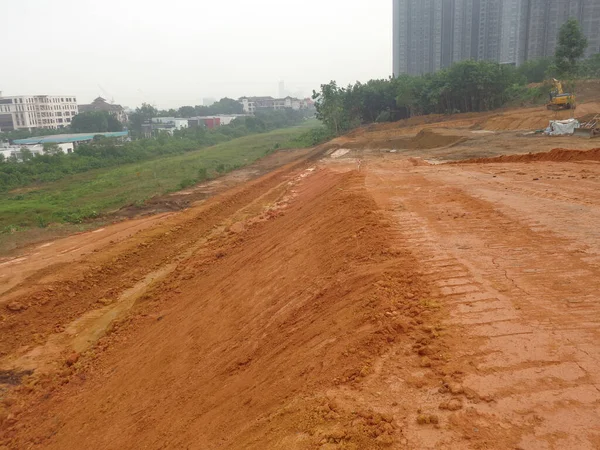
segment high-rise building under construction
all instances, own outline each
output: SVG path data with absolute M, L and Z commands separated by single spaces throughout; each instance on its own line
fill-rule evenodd
M 600 52 L 600 0 L 394 0 L 393 7 L 394 40 L 393 45 L 394 74 L 420 74 L 435 71 L 465 59 L 488 60 L 517 65 L 529 59 L 554 55 L 560 26 L 570 17 L 578 19 L 589 42 L 586 56 Z

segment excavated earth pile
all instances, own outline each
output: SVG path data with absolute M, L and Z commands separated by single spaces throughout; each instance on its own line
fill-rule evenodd
M 488 158 L 477 158 L 464 161 L 461 163 L 503 163 L 526 162 L 564 162 L 587 161 L 600 161 L 600 148 L 588 150 L 573 150 L 557 148 L 548 152 L 532 153 L 521 155 L 503 155 L 498 157 Z

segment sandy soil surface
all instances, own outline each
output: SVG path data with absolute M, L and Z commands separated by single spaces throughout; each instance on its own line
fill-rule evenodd
M 600 168 L 598 152 L 555 151 L 546 156 L 526 155 L 555 148 L 585 150 L 600 146 L 598 140 L 520 136 L 521 124 L 488 134 L 493 115 L 473 115 L 450 127 L 447 120 L 433 127 L 430 118 L 364 129 L 315 150 L 255 180 L 236 183 L 184 211 L 123 222 L 100 231 L 69 237 L 0 265 L 0 449 L 433 449 L 600 449 L 600 229 Z M 547 113 L 534 109 L 501 114 L 511 124 Z M 480 159 L 504 153 L 520 154 L 513 158 Z M 451 165 L 439 161 L 476 158 Z

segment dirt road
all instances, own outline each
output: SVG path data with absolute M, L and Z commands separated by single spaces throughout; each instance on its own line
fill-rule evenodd
M 187 210 L 161 217 L 156 223 L 131 222 L 131 231 L 106 228 L 107 238 L 74 257 L 46 258 L 44 268 L 31 267 L 25 280 L 12 277 L 4 290 L 0 334 L 0 448 L 17 449 L 379 449 L 600 449 L 600 229 L 600 166 L 596 152 L 568 163 L 568 153 L 530 163 L 531 157 L 441 165 L 414 158 L 419 145 L 389 153 L 336 143 L 262 177 L 233 188 Z M 435 155 L 471 153 L 476 135 L 427 150 Z M 523 153 L 522 147 L 546 149 L 547 141 L 488 136 L 489 143 L 504 140 L 513 153 Z M 65 251 L 95 240 L 91 233 L 59 241 Z M 442 132 L 447 136 L 478 130 L 456 128 Z M 583 148 L 592 148 L 591 142 L 573 139 Z

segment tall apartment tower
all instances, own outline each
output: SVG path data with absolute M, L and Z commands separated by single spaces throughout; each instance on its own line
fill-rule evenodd
M 570 18 L 575 18 L 579 21 L 588 40 L 588 46 L 585 57 L 600 53 L 600 1 L 596 0 L 522 0 L 525 6 L 526 15 L 523 19 L 525 23 L 525 34 L 520 43 L 523 48 L 524 60 L 553 56 L 557 45 L 560 27 Z
M 394 74 L 398 75 L 402 73 L 419 74 L 435 71 L 441 69 L 442 45 L 442 8 L 443 0 L 394 0 L 393 4 L 394 18 Z
M 571 17 L 578 19 L 589 42 L 586 57 L 600 52 L 600 0 L 394 0 L 394 75 L 405 73 L 415 75 L 435 71 L 465 59 L 488 60 L 518 65 L 529 59 L 553 55 L 556 47 L 560 26 Z
M 394 0 L 394 74 L 406 73 L 415 75 L 435 71 L 449 66 L 454 62 L 470 59 L 499 59 L 501 50 L 502 0 Z

